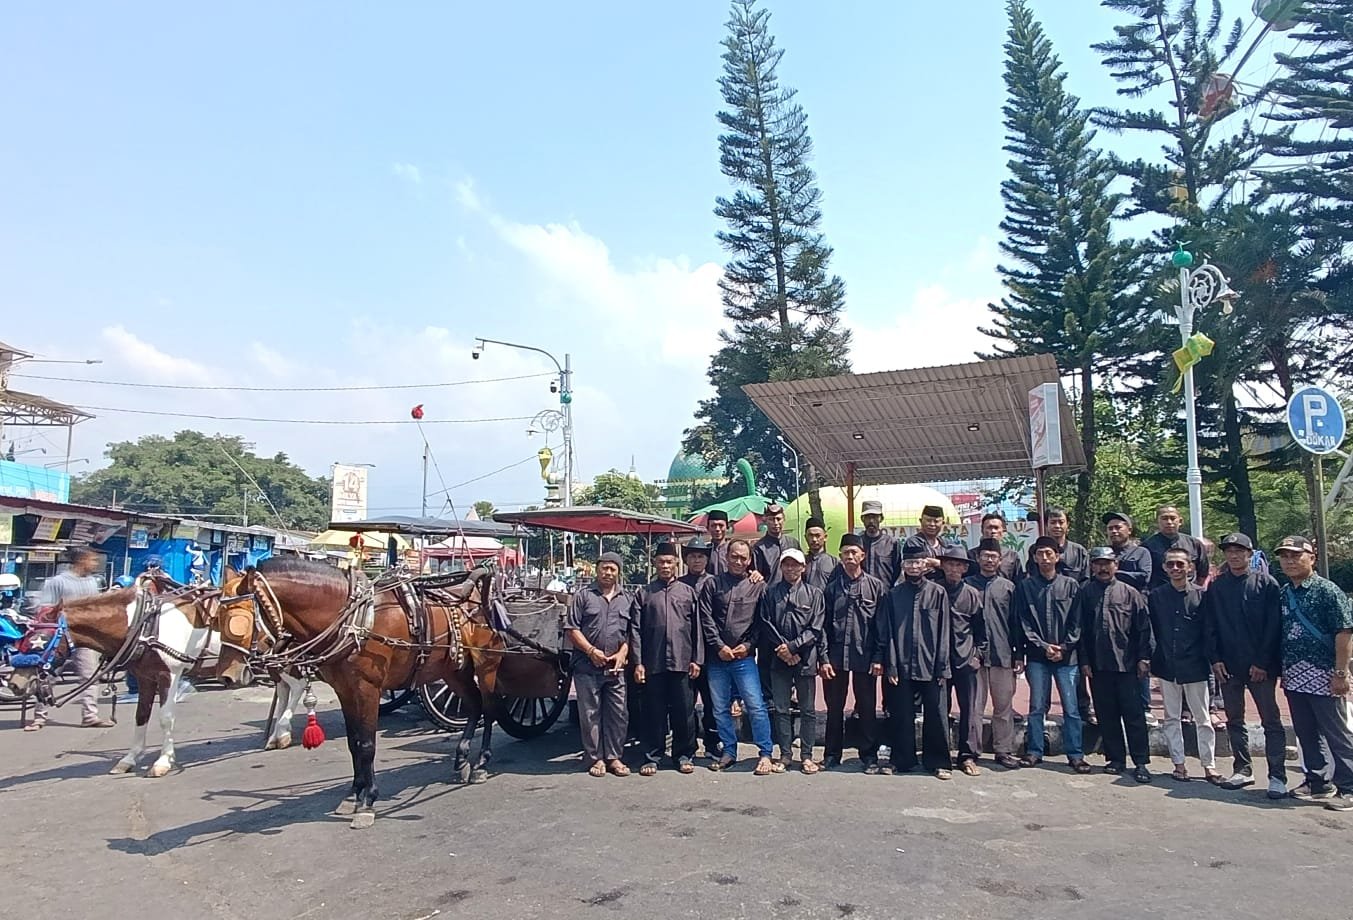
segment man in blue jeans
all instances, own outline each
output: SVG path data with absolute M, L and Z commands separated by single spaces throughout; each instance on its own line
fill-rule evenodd
M 1053 538 L 1045 536 L 1036 539 L 1030 552 L 1037 569 L 1017 586 L 1014 603 L 1016 617 L 1023 634 L 1027 660 L 1026 675 L 1031 688 L 1026 738 L 1026 754 L 1021 763 L 1025 766 L 1035 766 L 1042 761 L 1044 753 L 1044 722 L 1051 698 L 1051 685 L 1055 681 L 1064 715 L 1062 738 L 1069 764 L 1075 772 L 1083 774 L 1091 772 L 1083 753 L 1082 727 L 1076 690 L 1077 664 L 1076 650 L 1080 637 L 1080 621 L 1076 614 L 1080 585 L 1075 579 L 1058 573 L 1060 549 Z
M 730 707 L 734 693 L 743 700 L 744 711 L 749 719 L 759 758 L 754 774 L 767 775 L 773 771 L 771 726 L 753 653 L 757 645 L 757 607 L 767 583 L 748 579 L 748 571 L 752 558 L 751 546 L 745 540 L 732 540 L 727 545 L 727 570 L 716 577 L 709 589 L 709 603 L 701 605 L 702 632 L 706 647 L 705 661 L 717 726 L 723 750 L 721 757 L 709 766 L 713 770 L 724 770 L 736 763 L 738 738 Z

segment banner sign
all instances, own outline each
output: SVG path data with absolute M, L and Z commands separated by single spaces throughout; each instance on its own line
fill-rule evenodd
M 1031 441 L 1031 465 L 1034 469 L 1051 466 L 1059 466 L 1063 463 L 1062 448 L 1059 383 L 1039 384 L 1028 392 Z
M 42 542 L 49 542 L 55 540 L 63 522 L 62 518 L 55 518 L 41 517 L 33 532 L 32 540 Z
M 335 464 L 332 469 L 331 522 L 345 522 L 363 520 L 367 518 L 367 467 Z

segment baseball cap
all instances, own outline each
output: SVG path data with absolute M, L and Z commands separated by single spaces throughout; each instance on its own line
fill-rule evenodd
M 883 507 L 881 501 L 875 500 L 867 500 L 862 503 L 861 510 L 862 515 L 874 514 L 883 515 Z
M 1089 555 L 1090 561 L 1107 560 L 1117 560 L 1117 554 L 1111 547 L 1103 546 L 1091 548 Z
M 1115 511 L 1106 512 L 1102 517 L 1102 523 L 1106 525 L 1114 520 L 1123 520 L 1128 526 L 1132 530 L 1135 526 L 1133 519 L 1127 513 Z
M 1253 543 L 1248 535 L 1239 532 L 1226 535 L 1219 542 L 1219 547 L 1223 549 L 1233 546 L 1247 550 L 1252 551 L 1254 547 Z
M 1296 552 L 1315 553 L 1315 549 L 1314 545 L 1310 539 L 1306 537 L 1298 535 L 1290 535 L 1282 538 L 1274 552 L 1280 553 L 1285 551 Z
M 787 561 L 795 561 L 801 565 L 805 565 L 806 561 L 802 551 L 796 548 L 790 548 L 783 552 L 780 559 L 780 565 Z

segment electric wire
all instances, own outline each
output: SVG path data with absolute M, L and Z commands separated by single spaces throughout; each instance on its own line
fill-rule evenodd
M 150 389 L 194 391 L 247 392 L 351 392 L 409 390 L 457 387 L 488 383 L 507 382 L 556 376 L 548 373 L 539 373 L 467 380 L 438 382 L 419 384 L 394 384 L 333 386 L 275 387 L 220 385 L 189 385 L 100 380 L 70 377 L 23 374 L 11 374 L 12 378 L 80 383 L 95 385 Z
M 199 419 L 218 421 L 337 426 L 414 425 L 420 424 L 415 420 L 395 419 L 298 419 L 234 416 L 133 409 L 115 407 L 83 406 L 92 411 L 176 418 Z M 510 416 L 460 419 L 436 419 L 426 420 L 428 424 L 449 425 L 529 421 L 533 416 Z

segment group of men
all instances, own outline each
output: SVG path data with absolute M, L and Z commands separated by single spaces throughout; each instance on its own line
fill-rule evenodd
M 1044 758 L 1046 719 L 1054 683 L 1063 706 L 1062 743 L 1072 770 L 1087 774 L 1082 722 L 1098 721 L 1107 772 L 1151 782 L 1147 717 L 1152 676 L 1160 682 L 1173 779 L 1189 781 L 1183 730 L 1186 708 L 1194 720 L 1204 777 L 1223 788 L 1239 789 L 1255 783 L 1245 722 L 1245 694 L 1255 701 L 1264 728 L 1270 797 L 1316 798 L 1335 810 L 1353 809 L 1353 739 L 1344 710 L 1353 622 L 1348 596 L 1314 571 L 1315 547 L 1304 537 L 1286 537 L 1276 549 L 1287 584 L 1252 565 L 1253 543 L 1242 533 L 1220 540 L 1226 566 L 1212 574 L 1203 544 L 1182 532 L 1178 508 L 1159 507 L 1156 534 L 1138 543 L 1129 514 L 1104 515 L 1106 544 L 1089 549 L 1069 539 L 1066 511 L 1051 508 L 1025 562 L 1005 542 L 1006 521 L 1000 514 L 985 515 L 978 547 L 945 543 L 943 509 L 924 507 L 917 532 L 901 541 L 882 528 L 883 506 L 867 500 L 860 509 L 864 532 L 843 534 L 836 557 L 827 552 L 827 527 L 817 518 L 806 522 L 806 551 L 784 529 L 784 510 L 772 504 L 764 512 L 765 534 L 755 541 L 728 538 L 726 517 L 714 511 L 708 519 L 709 540 L 659 544 L 654 554 L 655 579 L 632 595 L 620 584 L 621 557 L 603 554 L 594 583 L 574 594 L 568 622 L 585 756 L 591 775 L 629 774 L 622 752 L 630 728 L 627 694 L 640 692 L 641 775 L 654 776 L 668 749 L 679 772 L 691 773 L 700 734 L 714 771 L 737 762 L 737 711 L 745 715 L 757 752 L 755 775 L 783 772 L 794 764 L 792 710 L 799 710 L 799 769 L 809 775 L 842 765 L 846 696 L 853 690 L 860 730 L 859 761 L 866 774 L 907 772 L 920 766 L 940 779 L 979 774 L 984 709 L 991 700 L 993 762 L 1007 769 L 1037 766 Z M 1304 761 L 1305 779 L 1291 791 L 1286 782 L 1285 735 L 1275 694 L 1280 674 Z M 1234 761 L 1229 778 L 1217 771 L 1208 678 L 1223 695 Z M 1020 672 L 1031 687 L 1025 753 L 1016 752 L 1013 701 Z M 823 759 L 816 759 L 818 679 L 827 709 Z M 950 746 L 949 713 L 958 709 L 956 757 Z M 876 718 L 881 685 L 887 721 L 882 732 Z M 703 732 L 696 726 L 695 697 L 702 699 Z M 891 751 L 886 763 L 877 756 L 885 739 Z

